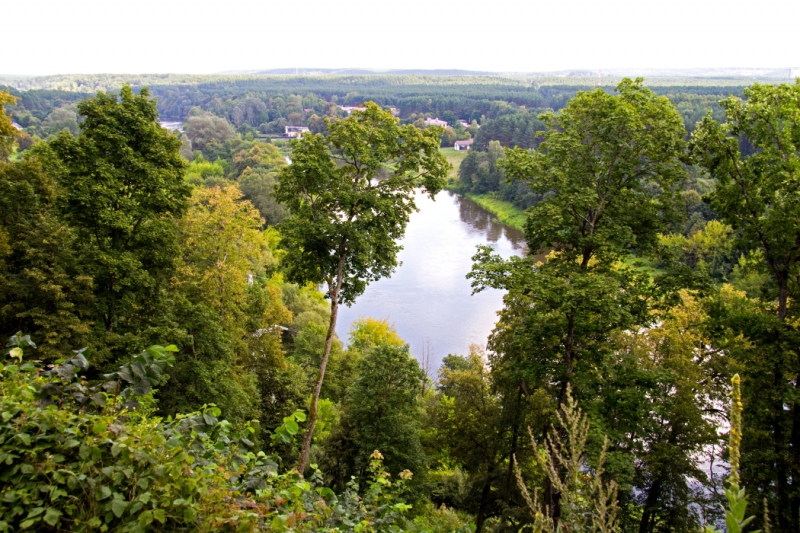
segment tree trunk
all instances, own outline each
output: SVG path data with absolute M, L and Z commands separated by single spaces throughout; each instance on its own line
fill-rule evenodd
M 640 522 L 639 533 L 651 533 L 652 529 L 652 524 L 651 524 L 661 490 L 662 483 L 660 477 L 651 486 L 646 499 L 644 506 L 643 514 Z
M 486 508 L 490 492 L 493 475 L 492 474 L 492 470 L 489 470 L 483 488 L 480 501 L 479 510 L 476 519 L 476 526 L 475 533 L 482 533 L 483 528 L 486 518 Z
M 343 279 L 343 258 L 340 257 L 338 268 L 337 280 L 335 287 L 331 288 L 329 283 L 329 291 L 331 299 L 331 316 L 325 344 L 317 379 L 312 398 L 308 419 L 308 423 L 297 467 L 302 476 L 308 464 L 308 457 L 312 441 L 314 429 L 317 417 L 317 406 L 331 349 L 333 338 L 334 337 L 339 305 L 339 292 L 341 288 Z

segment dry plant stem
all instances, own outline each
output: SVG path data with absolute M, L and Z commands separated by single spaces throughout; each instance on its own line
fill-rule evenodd
M 561 494 L 561 516 L 554 518 L 546 511 L 542 513 L 536 493 L 532 497 L 525 483 L 515 455 L 513 461 L 516 480 L 525 502 L 534 517 L 532 528 L 535 533 L 590 531 L 594 533 L 618 533 L 617 519 L 619 512 L 617 501 L 618 488 L 615 482 L 606 483 L 602 480 L 609 442 L 606 438 L 596 467 L 590 481 L 586 482 L 584 455 L 589 429 L 588 419 L 578 407 L 568 387 L 563 411 L 557 413 L 558 428 L 552 426 L 547 438 L 544 456 L 544 470 L 552 486 Z M 528 429 L 533 449 L 538 452 L 539 448 L 529 427 Z

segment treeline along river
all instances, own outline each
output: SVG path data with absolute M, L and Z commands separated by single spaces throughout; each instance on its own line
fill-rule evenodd
M 427 195 L 417 194 L 416 201 L 419 211 L 412 214 L 399 256 L 400 265 L 392 276 L 372 283 L 352 307 L 341 307 L 336 332 L 345 342 L 352 322 L 360 317 L 384 318 L 394 325 L 401 337 L 409 344 L 414 355 L 419 359 L 423 352 L 430 352 L 429 367 L 432 372 L 438 368 L 443 357 L 449 354 L 466 354 L 471 343 L 484 345 L 497 319 L 496 312 L 502 308 L 503 291 L 492 289 L 473 295 L 470 282 L 465 276 L 470 270 L 477 245 L 488 244 L 505 258 L 527 253 L 522 232 L 499 222 L 495 217 L 471 200 L 448 191 L 441 191 L 433 201 Z

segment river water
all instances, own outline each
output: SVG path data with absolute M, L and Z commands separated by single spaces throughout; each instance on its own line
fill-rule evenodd
M 503 291 L 492 289 L 473 295 L 469 280 L 465 277 L 472 267 L 471 258 L 479 244 L 489 245 L 504 258 L 527 253 L 522 232 L 498 222 L 496 218 L 472 201 L 443 190 L 433 200 L 421 193 L 416 196 L 418 211 L 411 216 L 398 258 L 402 263 L 392 276 L 372 283 L 352 307 L 340 307 L 336 334 L 346 343 L 352 322 L 360 317 L 387 319 L 410 346 L 413 354 L 420 360 L 426 352 L 430 371 L 435 372 L 444 356 L 451 354 L 466 355 L 471 343 L 484 345 L 497 319 L 497 311 L 502 308 Z

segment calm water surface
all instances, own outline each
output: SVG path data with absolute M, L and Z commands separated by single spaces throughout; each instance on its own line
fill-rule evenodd
M 498 222 L 492 215 L 470 200 L 442 190 L 434 201 L 419 193 L 415 199 L 420 212 L 412 214 L 405 236 L 401 243 L 404 248 L 398 257 L 402 264 L 391 277 L 372 283 L 352 307 L 340 307 L 337 328 L 338 336 L 345 342 L 352 322 L 360 317 L 387 318 L 419 359 L 424 346 L 431 352 L 430 363 L 431 370 L 438 368 L 442 358 L 448 354 L 466 354 L 471 343 L 484 345 L 497 319 L 496 312 L 502 308 L 503 291 L 489 289 L 472 296 L 470 282 L 465 276 L 470 271 L 477 244 L 487 244 L 505 258 L 527 253 L 522 232 Z

